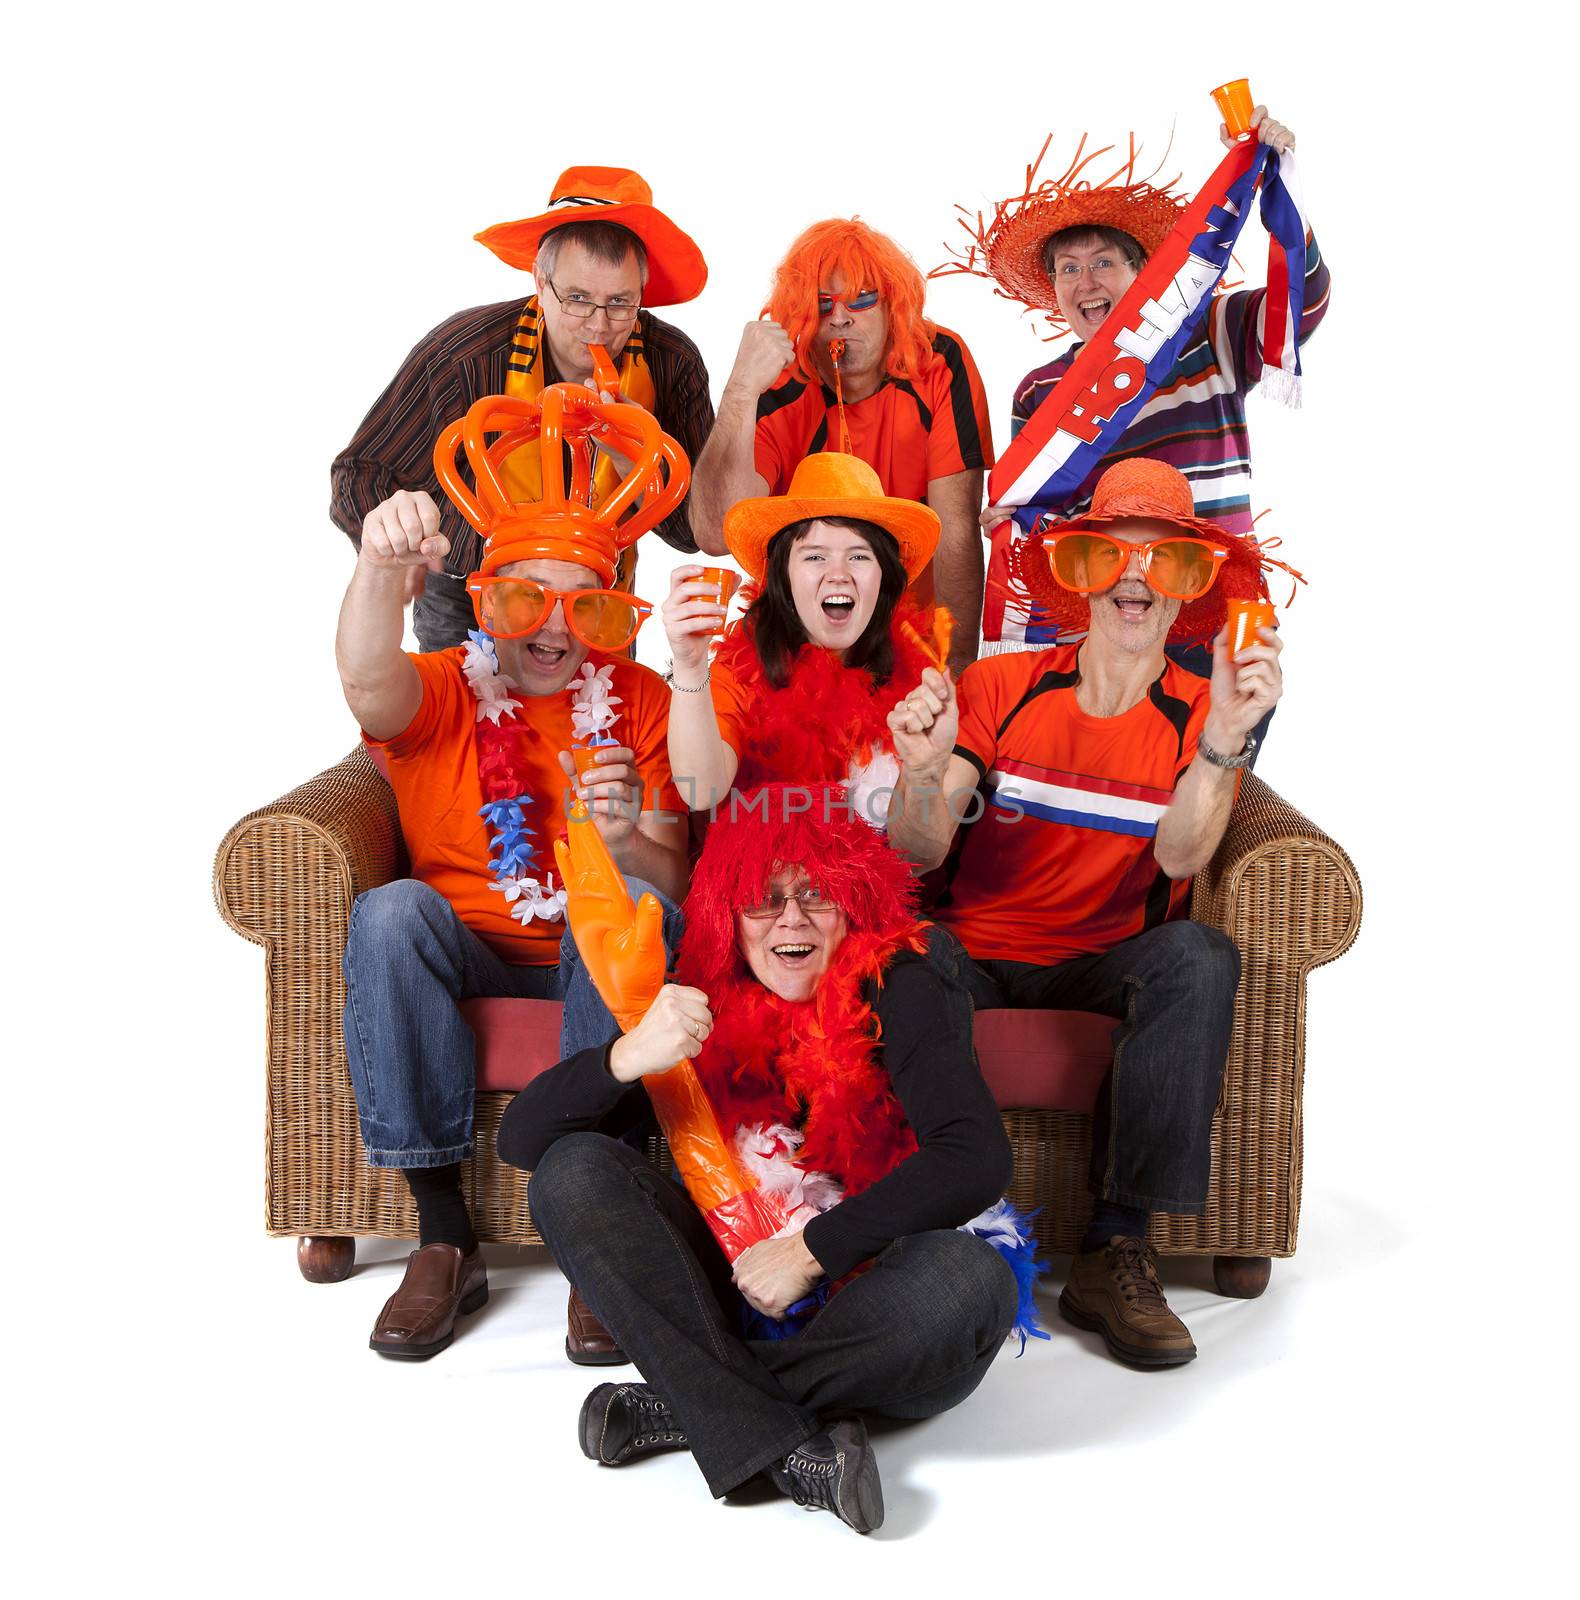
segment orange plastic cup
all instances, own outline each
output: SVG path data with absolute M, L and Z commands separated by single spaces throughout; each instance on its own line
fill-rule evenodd
M 1228 604 L 1229 653 L 1232 660 L 1244 649 L 1263 643 L 1258 631 L 1261 627 L 1276 627 L 1276 616 L 1271 603 L 1258 600 L 1231 600 Z
M 1234 139 L 1250 132 L 1254 103 L 1248 80 L 1244 78 L 1225 83 L 1211 91 L 1229 134 Z
M 715 566 L 703 568 L 700 580 L 716 587 L 720 603 L 727 610 L 739 581 L 739 576 L 733 569 Z M 716 634 L 722 631 L 726 619 L 721 619 L 719 624 L 711 631 Z
M 595 744 L 582 746 L 573 746 L 571 752 L 575 771 L 578 778 L 583 778 L 589 770 L 596 766 L 598 753 L 602 750 L 614 748 L 614 745 Z

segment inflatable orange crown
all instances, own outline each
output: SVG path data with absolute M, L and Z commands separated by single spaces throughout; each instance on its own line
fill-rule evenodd
M 677 441 L 663 433 L 650 413 L 630 404 L 606 403 L 584 386 L 563 382 L 546 387 L 537 401 L 496 396 L 482 398 L 439 435 L 434 454 L 435 471 L 448 497 L 486 540 L 481 572 L 485 576 L 512 562 L 537 558 L 567 561 L 593 569 L 605 585 L 614 582 L 621 552 L 680 505 L 689 487 L 690 463 Z M 513 501 L 500 475 L 504 461 L 517 450 L 535 443 L 541 455 L 542 499 L 524 504 Z M 595 443 L 611 446 L 632 461 L 632 468 L 594 510 L 591 504 Z M 463 448 L 477 485 L 475 494 L 461 478 L 456 449 Z

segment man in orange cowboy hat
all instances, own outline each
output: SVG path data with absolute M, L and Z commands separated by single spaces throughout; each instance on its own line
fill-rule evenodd
M 1281 696 L 1280 639 L 1271 627 L 1231 660 L 1225 623 L 1228 599 L 1265 598 L 1264 560 L 1254 541 L 1195 517 L 1188 480 L 1168 464 L 1143 459 L 1118 462 L 1101 477 L 1088 515 L 1052 526 L 1023 548 L 1020 576 L 1031 594 L 1083 642 L 979 660 L 955 687 L 935 671 L 890 716 L 901 774 L 889 816 L 890 841 L 926 870 L 947 863 L 933 916 L 963 944 L 959 976 L 980 1007 L 1080 1009 L 1116 1017 L 1113 1069 L 1095 1111 L 1090 1181 L 1096 1208 L 1059 1305 L 1067 1319 L 1100 1333 L 1117 1359 L 1139 1367 L 1177 1366 L 1197 1354 L 1189 1332 L 1166 1304 L 1147 1237 L 1150 1212 L 1202 1214 L 1208 1193 L 1213 1115 L 1226 1056 L 1241 959 L 1231 939 L 1187 918 L 1191 876 L 1209 861 L 1224 833 L 1240 774 L 1255 749 L 1251 731 Z M 1210 680 L 1165 657 L 1165 643 L 1211 640 Z
M 649 418 L 562 384 L 533 401 L 484 396 L 446 430 L 430 459 L 457 509 L 486 541 L 466 585 L 477 622 L 465 647 L 411 655 L 401 650 L 408 575 L 453 556 L 438 507 L 426 492 L 400 490 L 369 512 L 341 613 L 335 651 L 346 701 L 394 790 L 411 876 L 367 890 L 353 902 L 345 958 L 345 1043 L 369 1165 L 403 1171 L 419 1213 L 419 1247 L 375 1327 L 370 1345 L 385 1357 L 423 1360 L 448 1346 L 459 1318 L 487 1299 L 484 1263 L 461 1190 L 461 1163 L 473 1152 L 475 1043 L 459 1002 L 476 997 L 564 998 L 563 1047 L 605 1040 L 614 1025 L 583 971 L 563 918 L 565 892 L 553 876 L 553 840 L 565 832 L 568 789 L 575 783 L 632 890 L 651 888 L 663 901 L 671 943 L 687 878 L 684 809 L 671 778 L 666 743 L 669 691 L 659 676 L 623 655 L 649 608 L 613 586 L 621 551 L 680 500 L 688 472 Z M 565 488 L 563 443 L 613 419 L 627 431 L 622 440 L 638 457 L 599 514 Z M 520 500 L 503 468 L 523 422 L 540 427 L 534 465 L 549 482 L 541 499 Z M 566 1353 L 594 1365 L 622 1359 L 596 1323 L 575 1315 Z M 656 469 L 661 449 L 672 465 L 665 489 L 623 518 L 624 502 Z M 456 443 L 465 442 L 476 490 L 455 469 Z M 572 747 L 592 765 L 578 777 Z
M 975 364 L 963 341 L 924 316 L 925 283 L 917 267 L 894 242 L 857 219 L 830 219 L 807 228 L 778 267 L 763 319 L 747 324 L 707 447 L 696 463 L 692 517 L 698 544 L 712 554 L 724 553 L 723 517 L 740 500 L 784 494 L 798 463 L 809 454 L 830 450 L 855 455 L 876 469 L 885 495 L 930 505 L 943 525 L 936 556 L 911 587 L 912 598 L 922 605 L 943 604 L 956 618 L 952 655 L 957 669 L 973 658 L 982 603 L 983 563 L 978 525 L 984 472 L 994 461 L 985 395 Z
M 555 381 L 593 381 L 592 345 L 602 345 L 618 366 L 619 400 L 646 408 L 694 461 L 714 423 L 707 373 L 697 348 L 680 330 L 654 316 L 650 308 L 690 302 L 706 285 L 707 267 L 697 244 L 654 204 L 648 183 L 629 169 L 583 166 L 562 172 L 545 211 L 518 221 L 496 224 L 476 237 L 505 262 L 533 275 L 535 291 L 530 297 L 468 309 L 442 323 L 421 339 L 332 465 L 331 519 L 358 545 L 368 516 L 398 491 L 438 493 L 430 455 L 439 429 L 483 396 L 499 394 L 531 399 Z M 480 542 L 448 504 L 441 510 L 441 529 L 450 546 L 441 572 L 412 568 L 408 588 L 417 597 L 413 623 L 423 651 L 460 645 L 472 620 L 463 579 L 478 566 Z M 686 553 L 696 549 L 683 504 L 656 530 L 665 542 Z M 530 451 L 504 469 L 521 500 L 537 498 Z M 595 500 L 608 492 L 623 463 L 605 453 L 595 476 Z M 616 585 L 629 588 L 636 554 L 625 551 Z

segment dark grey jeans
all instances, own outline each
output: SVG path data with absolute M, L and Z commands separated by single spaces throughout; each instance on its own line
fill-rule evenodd
M 413 624 L 420 652 L 434 652 L 465 644 L 468 632 L 477 626 L 470 597 L 466 592 L 464 580 L 447 573 L 428 573 L 423 591 L 414 603 Z
M 946 967 L 952 950 L 956 978 L 971 994 L 977 1009 L 1036 1008 L 1082 1010 L 1116 1018 L 1113 1065 L 1094 1110 L 1090 1187 L 1101 1199 L 1150 1211 L 1202 1214 L 1210 1180 L 1212 1122 L 1226 1060 L 1241 964 L 1238 948 L 1222 931 L 1190 920 L 1166 922 L 1104 952 L 1045 967 L 1001 960 L 974 961 L 954 939 L 933 940 L 929 958 Z
M 556 1141 L 534 1171 L 529 1188 L 530 1210 L 557 1263 L 680 1420 L 711 1493 L 722 1497 L 820 1431 L 832 1417 L 861 1413 L 911 1420 L 934 1416 L 958 1404 L 976 1388 L 1002 1346 L 1015 1317 L 1018 1297 L 1014 1274 L 991 1244 L 957 1230 L 928 1232 L 897 1240 L 837 1294 L 798 1336 L 778 1342 L 742 1338 L 739 1301 L 725 1256 L 685 1191 L 628 1147 L 597 1133 L 577 1133 Z

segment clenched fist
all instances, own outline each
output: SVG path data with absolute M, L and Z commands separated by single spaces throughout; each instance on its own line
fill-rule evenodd
M 762 319 L 748 324 L 744 329 L 734 366 L 729 379 L 729 386 L 756 395 L 767 392 L 795 359 L 794 344 L 782 326 L 772 320 Z
M 645 1076 L 667 1071 L 682 1061 L 696 1057 L 712 1030 L 713 1021 L 706 994 L 698 989 L 666 983 L 641 1021 L 614 1043 L 610 1056 L 610 1074 L 619 1082 L 632 1083 Z
M 433 499 L 424 491 L 411 492 L 400 490 L 377 506 L 364 518 L 359 558 L 368 565 L 379 568 L 405 568 L 422 567 L 434 572 L 443 571 L 443 559 L 450 550 L 450 542 L 440 531 L 440 513 Z

